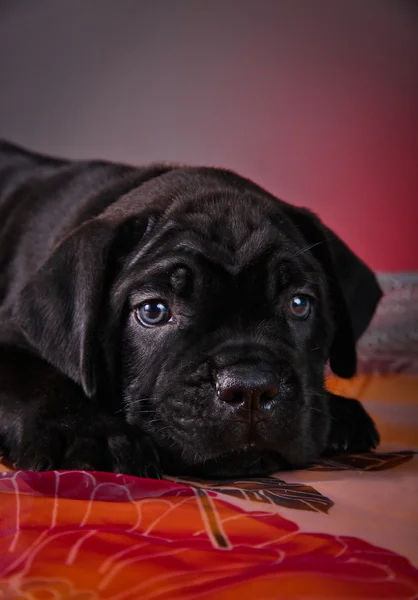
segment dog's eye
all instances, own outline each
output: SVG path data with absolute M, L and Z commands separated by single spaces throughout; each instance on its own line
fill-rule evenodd
M 305 295 L 300 294 L 292 297 L 288 304 L 288 311 L 291 317 L 297 319 L 302 320 L 306 319 L 309 315 L 311 310 L 311 303 L 309 298 Z
M 135 309 L 135 315 L 137 320 L 143 325 L 147 327 L 152 327 L 162 325 L 168 322 L 172 316 L 167 306 L 160 301 L 156 300 L 151 300 L 143 303 Z

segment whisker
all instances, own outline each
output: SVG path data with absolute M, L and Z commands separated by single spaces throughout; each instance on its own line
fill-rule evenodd
M 158 398 L 156 397 L 148 397 L 144 398 L 140 398 L 135 400 L 130 401 L 130 404 L 136 404 L 142 402 L 150 401 L 154 400 L 158 400 Z
M 312 407 L 311 405 L 310 410 L 318 412 L 327 416 L 332 420 L 336 422 L 339 422 L 339 420 L 334 417 L 330 414 L 315 407 Z
M 149 425 L 160 422 L 160 420 L 161 419 L 157 418 L 152 420 L 146 421 L 146 425 Z
M 166 429 L 171 429 L 171 425 L 167 425 L 163 427 L 162 427 L 155 432 L 155 434 L 159 434 L 163 431 L 168 430 Z
M 316 242 L 309 245 L 300 250 L 293 255 L 292 256 L 291 258 L 293 258 L 302 254 L 319 245 L 321 245 L 325 243 L 325 240 L 321 240 L 323 241 Z
M 149 413 L 153 414 L 154 412 L 154 410 L 152 410 L 140 409 L 140 414 L 149 414 Z M 129 406 L 124 406 L 113 413 L 113 414 L 117 414 L 122 412 L 126 410 L 128 407 Z M 142 399 L 134 401 L 133 401 L 129 403 L 129 405 L 139 403 Z

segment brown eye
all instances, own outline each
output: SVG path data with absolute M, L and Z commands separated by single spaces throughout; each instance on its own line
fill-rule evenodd
M 135 309 L 135 315 L 140 324 L 146 327 L 153 327 L 163 325 L 169 321 L 171 317 L 170 309 L 163 303 L 157 300 L 151 300 L 143 303 Z
M 311 304 L 310 299 L 306 296 L 301 294 L 292 297 L 288 304 L 288 311 L 291 317 L 295 319 L 302 320 L 306 319 L 309 315 L 311 310 Z

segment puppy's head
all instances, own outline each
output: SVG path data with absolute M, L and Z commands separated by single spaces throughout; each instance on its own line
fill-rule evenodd
M 380 294 L 372 274 L 341 241 L 308 212 L 274 199 L 255 185 L 228 172 L 206 169 L 182 169 L 166 174 L 134 191 L 68 238 L 23 293 L 18 316 L 23 329 L 45 358 L 82 384 L 88 396 L 110 389 L 121 399 L 127 420 L 150 434 L 160 448 L 166 471 L 212 474 L 264 473 L 286 464 L 302 465 L 323 450 L 330 424 L 323 386 L 323 373 L 327 360 L 339 375 L 350 376 L 355 372 L 355 342 L 370 319 Z M 51 320 L 57 299 L 64 298 L 64 286 L 71 287 L 64 308 Z

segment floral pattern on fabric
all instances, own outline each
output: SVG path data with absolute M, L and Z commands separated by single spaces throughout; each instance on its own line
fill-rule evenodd
M 189 600 L 200 597 L 225 599 L 242 597 L 250 585 L 252 598 L 358 598 L 408 599 L 418 597 L 418 572 L 405 557 L 355 537 L 303 532 L 296 523 L 280 515 L 281 504 L 297 508 L 318 511 L 326 517 L 332 503 L 310 487 L 268 478 L 242 482 L 192 482 L 158 481 L 105 473 L 69 472 L 5 472 L 0 477 L 0 597 L 9 600 L 67 598 L 71 600 L 161 598 Z M 240 507 L 235 500 L 247 500 L 247 510 Z M 382 462 L 389 464 L 387 454 Z

